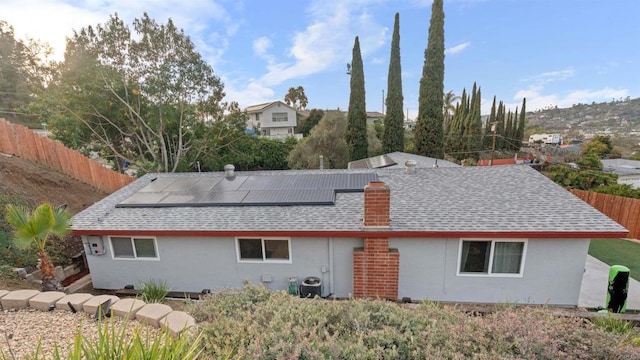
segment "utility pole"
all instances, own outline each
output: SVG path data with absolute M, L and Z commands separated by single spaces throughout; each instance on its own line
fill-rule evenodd
M 491 159 L 489 165 L 490 166 L 494 165 L 493 164 L 494 157 L 495 151 L 496 138 L 497 126 L 498 122 L 496 121 L 495 121 L 491 123 L 492 139 L 492 144 Z

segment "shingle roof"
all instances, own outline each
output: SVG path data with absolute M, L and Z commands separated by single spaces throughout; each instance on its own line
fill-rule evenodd
M 401 169 L 405 169 L 405 162 L 408 160 L 415 160 L 417 168 L 448 167 L 461 167 L 459 165 L 449 161 L 413 154 L 401 152 L 394 152 L 382 155 L 349 162 L 347 167 L 350 169 L 373 169 L 378 168 Z
M 600 161 L 602 161 L 603 167 L 603 171 L 608 172 L 614 173 L 620 175 L 635 175 L 640 174 L 640 161 L 624 159 L 604 159 Z
M 274 104 L 280 103 L 280 104 L 288 107 L 294 110 L 296 110 L 296 109 L 292 107 L 281 101 L 275 101 L 271 102 L 248 106 L 245 110 L 248 113 L 256 112 L 259 112 L 265 109 Z
M 373 171 L 391 188 L 391 231 L 450 232 L 563 232 L 627 232 L 624 228 L 579 199 L 541 174 L 527 166 L 502 166 L 498 167 L 464 167 L 418 168 L 415 174 L 406 174 L 402 169 L 378 169 Z M 185 174 L 148 174 L 73 217 L 73 229 L 87 233 L 93 231 L 103 233 L 110 230 L 129 231 L 356 231 L 362 230 L 363 193 L 338 193 L 334 205 L 219 207 L 132 208 L 115 208 L 116 204 L 126 199 L 151 182 L 153 177 L 199 177 L 204 176 L 223 177 L 223 173 L 189 173 Z M 251 175 L 367 172 L 373 170 L 305 170 L 307 171 L 252 172 Z M 235 172 L 239 177 L 243 172 Z

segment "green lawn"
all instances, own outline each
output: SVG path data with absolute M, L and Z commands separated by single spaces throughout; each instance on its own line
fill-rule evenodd
M 630 276 L 640 282 L 640 243 L 619 239 L 593 239 L 591 240 L 588 253 L 592 256 L 610 265 L 624 265 L 630 269 Z

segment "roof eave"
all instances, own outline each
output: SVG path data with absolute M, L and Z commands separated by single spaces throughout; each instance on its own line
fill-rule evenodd
M 618 231 L 548 231 L 544 232 L 524 231 L 411 231 L 377 230 L 109 230 L 105 229 L 97 230 L 87 230 L 77 229 L 72 231 L 72 235 L 115 235 L 173 237 L 177 236 L 190 237 L 205 236 L 212 237 L 245 236 L 260 236 L 315 237 L 355 237 L 359 238 L 370 237 L 397 238 L 538 238 L 542 239 L 561 238 L 583 239 L 602 238 L 624 238 L 628 237 L 628 232 Z

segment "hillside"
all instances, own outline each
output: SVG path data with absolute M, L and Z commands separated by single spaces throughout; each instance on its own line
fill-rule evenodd
M 528 112 L 527 117 L 528 127 L 537 126 L 541 126 L 548 132 L 571 133 L 582 134 L 605 133 L 627 134 L 635 132 L 640 132 L 640 98 L 636 99 L 625 98 L 627 99 L 603 103 L 581 104 L 576 104 L 569 108 L 555 108 L 540 110 L 533 112 Z
M 9 157 L 0 153 L 0 203 L 11 202 L 26 203 L 33 206 L 43 202 L 49 202 L 55 205 L 60 204 L 67 204 L 67 210 L 74 214 L 105 197 L 107 194 L 63 174 L 51 170 L 36 163 L 15 157 Z

